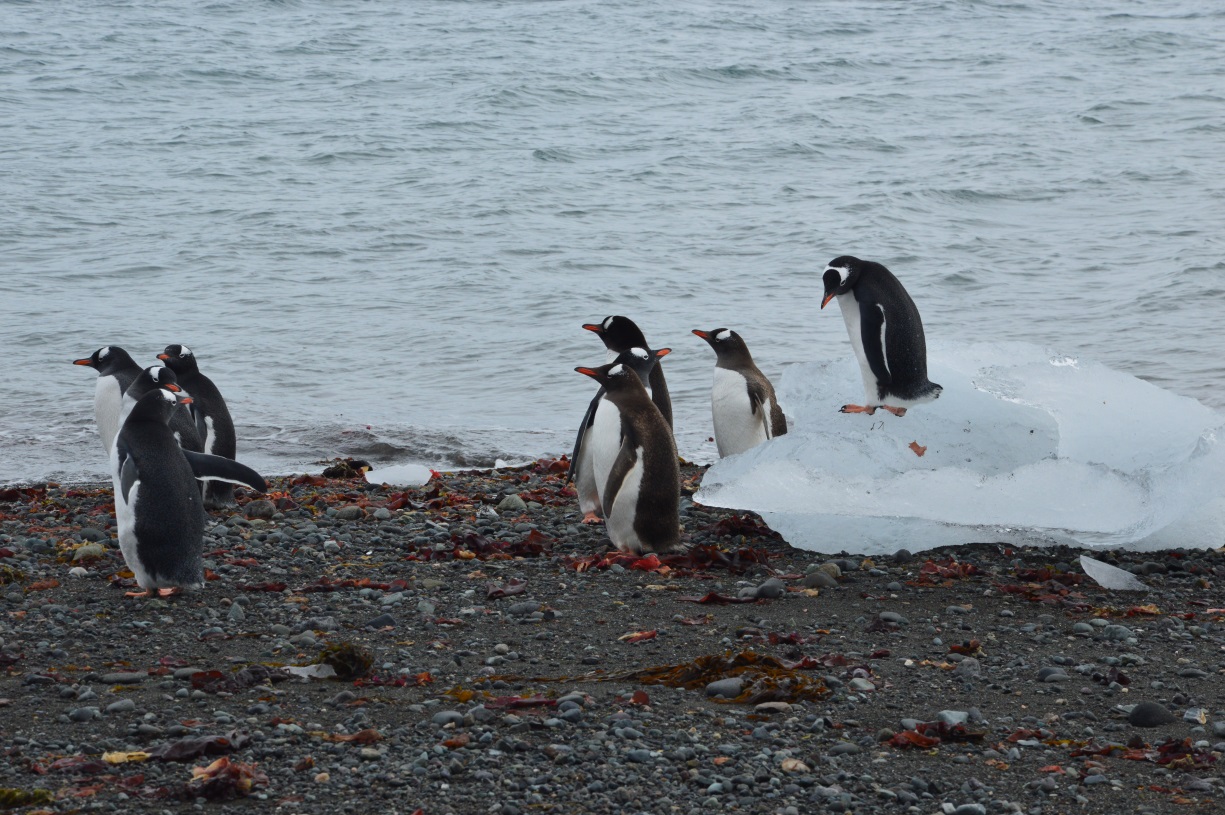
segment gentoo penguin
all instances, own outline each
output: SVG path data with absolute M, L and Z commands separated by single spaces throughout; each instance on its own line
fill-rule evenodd
M 823 274 L 824 293 L 821 308 L 837 297 L 865 384 L 866 400 L 864 405 L 844 405 L 840 412 L 873 414 L 879 406 L 900 417 L 912 406 L 939 398 L 943 386 L 928 381 L 925 339 L 919 312 L 911 298 L 896 277 L 883 265 L 849 256 L 840 256 L 829 263 Z
M 243 484 L 261 493 L 268 485 L 258 473 L 230 459 L 184 450 L 179 446 L 168 423 L 178 403 L 175 393 L 156 387 L 135 403 L 119 432 L 111 456 L 114 493 L 120 549 L 139 586 L 150 595 L 161 589 L 202 587 L 204 580 L 202 559 L 205 516 L 196 479 L 217 480 Z
M 754 363 L 746 344 L 736 332 L 726 328 L 719 328 L 711 331 L 693 330 L 694 334 L 708 342 L 717 355 L 712 392 L 712 415 L 719 457 L 737 454 L 788 431 L 786 419 L 778 403 L 773 386 Z
M 597 334 L 608 349 L 606 363 L 614 362 L 619 354 L 634 347 L 649 348 L 642 332 L 632 320 L 623 316 L 611 316 L 596 324 L 585 324 L 581 327 Z M 658 364 L 652 369 L 648 386 L 652 399 L 665 419 L 669 427 L 673 426 L 672 406 L 662 367 Z
M 157 388 L 161 388 L 186 396 L 190 396 L 178 384 L 174 372 L 165 366 L 158 365 L 146 368 L 128 385 L 121 399 L 121 407 L 118 425 L 120 429 L 135 405 L 146 393 Z M 188 406 L 181 401 L 172 414 L 169 425 L 180 445 L 185 449 L 195 452 L 203 452 L 203 444 Z
M 608 399 L 605 388 L 601 387 L 592 400 L 578 430 L 568 478 L 574 480 L 581 510 L 584 514 L 582 523 L 596 523 L 604 514 L 599 495 L 605 484 L 621 442 L 620 418 L 618 408 Z M 657 366 L 657 361 L 670 353 L 670 349 L 652 350 L 635 346 L 619 354 L 614 361 L 627 365 L 640 379 L 651 394 L 650 374 Z
M 202 452 L 231 459 L 236 458 L 236 436 L 233 423 L 225 401 L 217 388 L 209 378 L 199 372 L 196 359 L 192 351 L 184 345 L 175 344 L 167 346 L 163 353 L 157 356 L 176 374 L 178 384 L 182 386 L 192 398 L 190 410 L 203 444 Z M 233 489 L 229 483 L 215 482 L 206 484 L 204 498 L 206 508 L 214 509 L 234 504 Z
M 123 394 L 141 372 L 141 368 L 124 349 L 117 346 L 106 346 L 96 350 L 90 357 L 75 360 L 73 364 L 92 367 L 98 372 L 95 396 L 95 414 L 98 431 L 104 448 L 109 456 L 118 429 Z
M 620 445 L 607 480 L 600 492 L 601 503 L 605 510 L 609 537 L 619 550 L 629 552 L 667 552 L 679 546 L 679 470 L 677 453 L 671 430 L 636 374 L 625 364 L 612 363 L 596 368 L 578 367 L 577 371 L 595 379 L 604 386 L 608 398 L 620 413 Z

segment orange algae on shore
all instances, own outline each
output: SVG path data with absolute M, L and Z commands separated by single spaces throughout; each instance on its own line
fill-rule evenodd
M 830 692 L 821 679 L 813 679 L 800 673 L 797 666 L 771 656 L 746 651 L 737 654 L 705 655 L 687 663 L 660 666 L 619 675 L 617 679 L 636 679 L 640 682 L 694 690 L 705 689 L 710 683 L 725 679 L 737 678 L 742 680 L 741 693 L 731 698 L 712 697 L 714 701 L 727 703 L 756 704 L 772 701 L 794 702 L 819 700 Z

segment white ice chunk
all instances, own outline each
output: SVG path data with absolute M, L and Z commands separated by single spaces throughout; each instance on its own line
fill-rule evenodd
M 312 664 L 303 666 L 284 666 L 282 670 L 292 675 L 305 679 L 322 679 L 331 678 L 336 676 L 336 671 L 331 665 L 323 664 Z
M 1103 587 L 1112 590 L 1135 591 L 1147 591 L 1149 587 L 1128 571 L 1119 568 L 1087 556 L 1083 554 L 1080 558 L 1080 564 L 1087 575 Z
M 785 370 L 779 393 L 791 432 L 741 454 L 720 460 L 707 472 L 697 502 L 756 511 L 794 546 L 818 551 L 876 553 L 979 541 L 1143 548 L 1221 546 L 1225 539 L 1225 417 L 1200 404 L 1094 362 L 1065 357 L 1022 342 L 933 347 L 929 356 L 930 378 L 944 387 L 941 397 L 898 418 L 880 409 L 874 416 L 838 413 L 839 406 L 862 398 L 859 367 L 849 352 L 835 362 L 793 365 Z M 918 456 L 910 443 L 927 449 Z
M 430 468 L 416 464 L 404 464 L 366 471 L 365 478 L 371 484 L 387 484 L 393 486 L 420 486 L 428 483 L 432 475 Z

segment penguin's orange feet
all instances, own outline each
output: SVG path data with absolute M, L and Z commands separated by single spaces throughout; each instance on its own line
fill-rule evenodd
M 841 406 L 840 412 L 848 414 L 861 413 L 869 415 L 874 415 L 876 408 L 874 407 L 849 404 Z
M 907 410 L 906 408 L 895 407 L 886 405 L 881 405 L 882 408 L 898 417 L 902 417 L 906 414 Z
M 585 513 L 581 522 L 584 524 L 597 524 L 602 523 L 603 519 L 598 516 L 594 511 Z
M 170 588 L 160 588 L 157 590 L 157 594 L 162 597 L 176 596 L 183 593 L 182 587 L 172 587 Z
M 153 590 L 144 590 L 136 592 L 128 591 L 130 592 L 125 592 L 125 596 L 130 597 L 141 597 L 148 598 L 154 596 Z

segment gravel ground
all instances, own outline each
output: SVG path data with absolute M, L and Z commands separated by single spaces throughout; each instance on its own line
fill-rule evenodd
M 543 460 L 519 469 L 443 474 L 421 489 L 380 488 L 345 474 L 273 479 L 268 496 L 241 495 L 237 511 L 213 513 L 205 542 L 210 580 L 200 593 L 153 600 L 125 597 L 134 586 L 118 552 L 109 487 L 48 485 L 0 489 L 0 807 L 26 811 L 370 813 L 813 813 L 1164 813 L 1218 810 L 1223 791 L 1218 760 L 1225 749 L 1225 556 L 1212 550 L 1100 556 L 1142 576 L 1147 593 L 1107 592 L 1083 577 L 1074 551 L 984 544 L 870 560 L 794 550 L 752 515 L 693 505 L 700 468 L 683 467 L 683 555 L 641 559 L 616 554 L 599 526 L 582 526 L 561 462 Z

